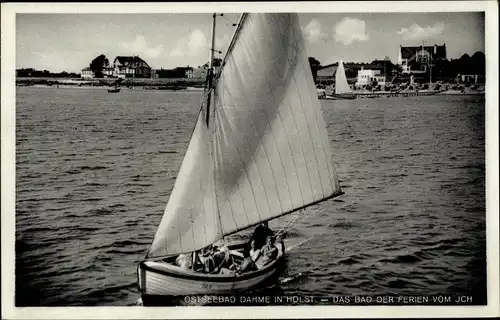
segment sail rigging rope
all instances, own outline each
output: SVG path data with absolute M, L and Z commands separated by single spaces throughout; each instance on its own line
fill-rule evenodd
M 319 212 L 319 210 L 309 210 L 309 212 L 297 223 L 297 221 L 298 217 L 302 215 L 301 212 L 306 209 L 302 209 L 304 210 L 299 211 L 294 218 L 276 233 L 276 236 L 279 236 L 285 234 L 293 228 L 296 224 L 299 224 L 303 222 L 312 215 L 310 214 Z
M 302 211 L 298 211 L 296 215 L 276 233 L 276 236 L 279 236 L 286 233 L 286 232 L 290 230 L 290 226 L 294 223 L 301 214 Z

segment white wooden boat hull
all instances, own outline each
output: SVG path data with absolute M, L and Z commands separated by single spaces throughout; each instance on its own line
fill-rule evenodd
M 245 291 L 258 286 L 274 275 L 283 263 L 284 255 L 284 245 L 280 243 L 281 249 L 277 260 L 271 264 L 260 270 L 244 273 L 240 275 L 232 276 L 213 274 L 204 274 L 190 270 L 186 270 L 172 264 L 154 261 L 144 261 L 139 264 L 138 269 L 138 282 L 140 291 L 142 295 L 153 296 L 180 296 L 195 295 L 232 294 Z

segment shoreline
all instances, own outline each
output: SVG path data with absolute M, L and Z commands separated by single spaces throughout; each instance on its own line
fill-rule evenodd
M 428 90 L 421 90 L 419 91 L 403 91 L 397 92 L 381 91 L 352 93 L 361 98 L 375 96 L 385 97 L 394 96 L 451 96 L 485 96 L 485 91 L 472 91 L 470 90 L 463 92 L 459 90 L 450 90 L 433 92 Z M 100 86 L 92 85 L 76 85 L 70 84 L 48 85 L 44 84 L 24 85 L 16 84 L 16 88 L 26 87 L 48 89 L 80 89 L 103 90 L 108 90 L 114 87 L 101 85 Z M 159 88 L 156 86 L 134 86 L 129 88 L 124 86 L 125 87 L 120 87 L 120 92 L 135 91 L 185 92 L 202 92 L 204 88 L 189 86 L 180 89 L 168 88 Z
M 115 87 L 109 86 L 103 86 L 81 85 L 64 84 L 54 85 L 46 85 L 42 84 L 28 85 L 20 85 L 16 84 L 16 88 L 28 87 L 31 88 L 57 89 L 82 89 L 103 90 L 107 90 Z M 152 86 L 148 87 L 148 88 L 140 86 L 130 87 L 132 88 L 122 87 L 118 87 L 122 90 L 119 91 L 153 91 L 186 92 L 203 92 L 204 88 L 195 87 L 191 86 L 188 86 L 182 89 L 159 89 Z

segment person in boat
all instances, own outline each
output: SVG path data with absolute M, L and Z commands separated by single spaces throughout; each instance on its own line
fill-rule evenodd
M 198 254 L 197 253 L 199 263 L 198 264 L 198 268 L 195 268 L 196 271 L 200 271 L 204 273 L 212 273 L 215 269 L 214 250 L 212 246 L 210 246 L 200 250 Z
M 230 270 L 233 271 L 239 269 L 239 266 L 236 264 L 234 259 L 229 248 L 225 242 L 223 244 L 219 245 L 215 251 L 214 258 L 215 263 L 216 265 L 215 272 L 219 272 L 219 273 L 224 269 Z
M 268 236 L 266 239 L 266 244 L 261 248 L 259 256 L 255 264 L 258 270 L 262 268 L 276 259 L 278 255 L 278 249 L 275 245 L 275 238 L 272 236 Z
M 256 248 L 256 245 L 254 240 L 252 241 L 251 242 L 251 248 L 249 254 L 250 252 L 250 257 L 253 262 L 255 262 L 258 258 L 260 254 L 261 250 Z
M 266 241 L 267 237 L 272 237 L 274 236 L 274 232 L 269 228 L 268 223 L 267 221 L 259 224 L 254 231 L 254 232 L 250 240 L 250 244 L 253 240 L 255 243 L 255 250 L 260 249 L 266 244 Z
M 240 266 L 237 265 L 234 260 L 227 245 L 220 246 L 216 254 L 215 261 L 220 263 L 216 267 L 215 272 L 224 275 L 234 275 L 239 272 Z
M 241 274 L 241 272 L 249 271 L 253 271 L 257 270 L 257 268 L 255 264 L 256 260 L 260 257 L 261 250 L 260 249 L 256 249 L 255 240 L 251 240 L 250 245 L 249 256 L 245 258 L 241 264 L 241 265 L 238 270 Z
M 181 254 L 176 258 L 176 264 L 179 266 L 184 269 L 188 269 L 191 268 L 193 262 L 191 258 L 191 255 Z

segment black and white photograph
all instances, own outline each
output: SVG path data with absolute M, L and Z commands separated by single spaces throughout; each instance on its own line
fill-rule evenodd
M 85 4 L 2 4 L 2 305 L 7 319 L 88 317 L 109 307 L 121 307 L 124 317 L 187 317 L 202 317 L 204 310 L 215 310 L 219 317 L 248 317 L 250 310 L 260 310 L 256 317 L 309 316 L 325 307 L 342 307 L 349 315 L 382 307 L 401 315 L 439 315 L 498 316 L 498 5 L 492 1 L 452 1 L 429 6 L 394 1 L 365 4 L 345 2 L 278 3 L 270 5 L 169 3 Z

